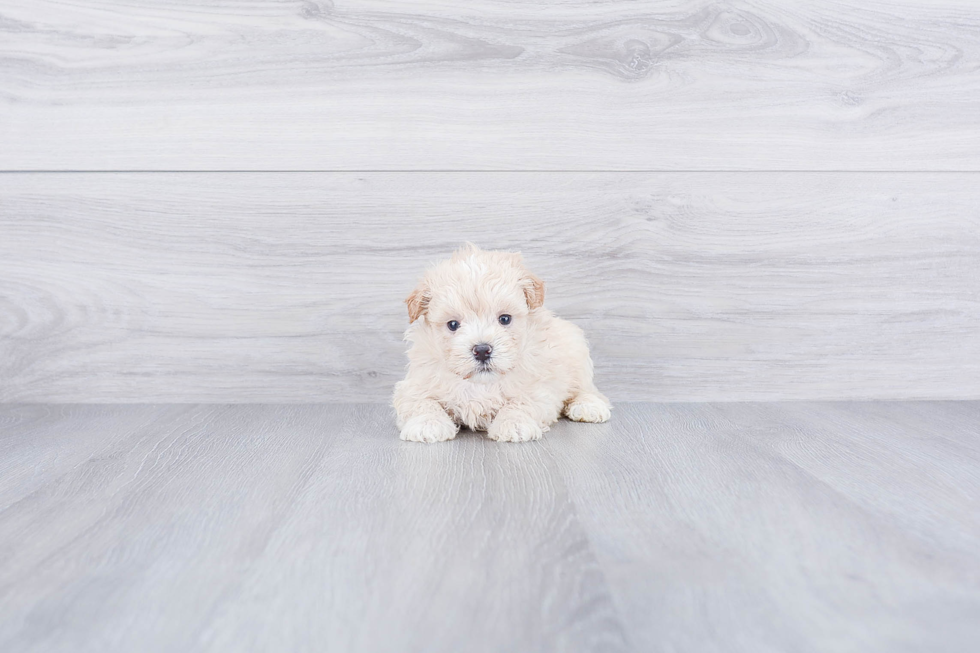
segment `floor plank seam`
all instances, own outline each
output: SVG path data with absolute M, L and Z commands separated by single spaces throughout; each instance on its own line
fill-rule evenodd
M 553 464 L 555 469 L 559 470 L 558 476 L 567 497 L 572 518 L 579 527 L 586 544 L 588 553 L 592 558 L 601 576 L 603 586 L 615 612 L 616 624 L 628 651 L 637 651 L 631 640 L 625 618 L 622 602 L 612 589 L 613 585 L 598 553 L 589 530 L 584 523 L 580 515 L 579 507 L 565 478 L 561 471 L 562 467 L 559 460 L 552 450 L 552 442 L 546 435 L 541 447 Z

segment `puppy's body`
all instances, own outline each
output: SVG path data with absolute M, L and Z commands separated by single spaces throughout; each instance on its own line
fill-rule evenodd
M 524 268 L 519 255 L 497 252 L 484 252 L 472 246 L 456 252 L 451 259 L 431 269 L 407 301 L 412 324 L 404 336 L 410 342 L 408 375 L 395 388 L 394 403 L 402 439 L 431 442 L 452 439 L 461 425 L 485 432 L 494 440 L 519 441 L 537 439 L 563 414 L 576 421 L 605 422 L 610 416 L 608 400 L 593 386 L 593 368 L 583 331 L 542 307 L 544 284 Z

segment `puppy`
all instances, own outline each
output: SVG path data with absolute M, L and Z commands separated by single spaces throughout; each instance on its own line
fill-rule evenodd
M 523 266 L 520 254 L 483 251 L 470 244 L 428 271 L 406 301 L 411 324 L 404 337 L 411 343 L 407 376 L 395 386 L 393 402 L 402 440 L 436 442 L 453 439 L 462 425 L 483 432 L 492 440 L 514 442 L 537 440 L 563 414 L 573 421 L 604 423 L 610 416 L 610 403 L 593 385 L 593 365 L 583 331 L 544 308 L 544 283 Z

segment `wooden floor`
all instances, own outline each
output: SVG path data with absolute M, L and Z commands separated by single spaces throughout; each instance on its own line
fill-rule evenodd
M 542 441 L 525 445 L 498 445 L 467 432 L 444 446 L 400 443 L 388 408 L 380 405 L 8 405 L 0 407 L 0 651 L 18 651 L 753 651 L 969 651 L 980 641 L 980 407 L 976 402 L 887 403 L 621 404 L 608 425 L 559 424 Z

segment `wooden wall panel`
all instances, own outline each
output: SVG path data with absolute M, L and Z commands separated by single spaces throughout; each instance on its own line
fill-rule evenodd
M 965 173 L 217 173 L 11 174 L 0 175 L 0 401 L 133 401 L 214 402 L 385 401 L 403 369 L 404 299 L 424 267 L 467 239 L 489 248 L 523 250 L 530 266 L 548 281 L 547 306 L 584 327 L 593 344 L 599 383 L 615 400 L 683 400 L 867 398 L 979 398 L 980 387 L 980 175 Z
M 0 170 L 452 170 L 980 170 L 980 7 L 971 0 L 873 0 L 862 3 L 693 0 L 639 3 L 624 0 L 561 2 L 405 2 L 281 0 L 179 0 L 165 3 L 139 0 L 0 0 Z

